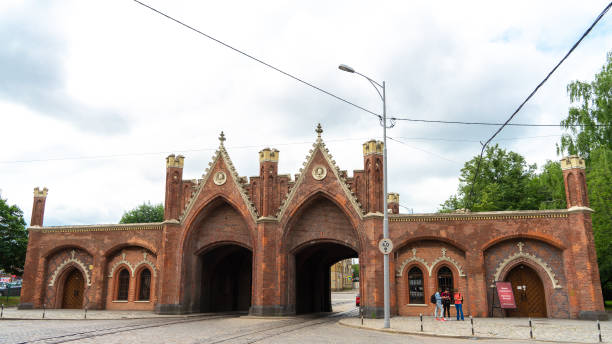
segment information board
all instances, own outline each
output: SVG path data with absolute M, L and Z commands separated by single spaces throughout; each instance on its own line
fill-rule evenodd
M 509 282 L 496 282 L 496 288 L 501 308 L 505 308 L 514 309 L 516 308 L 515 300 L 511 283 Z

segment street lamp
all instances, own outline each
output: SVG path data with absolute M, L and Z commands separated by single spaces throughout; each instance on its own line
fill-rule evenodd
M 384 180 L 383 201 L 383 212 L 384 216 L 383 221 L 383 239 L 389 239 L 387 200 L 387 155 L 386 132 L 387 127 L 386 106 L 385 81 L 382 82 L 382 85 L 368 77 L 356 71 L 351 67 L 347 65 L 341 64 L 338 68 L 343 71 L 357 74 L 367 79 L 376 90 L 380 97 L 383 103 L 383 113 L 382 117 L 379 116 L 383 130 L 383 176 Z M 389 300 L 390 296 L 389 275 L 389 254 L 384 254 L 384 328 L 390 328 L 390 304 Z M 393 127 L 393 122 L 389 127 L 389 128 Z

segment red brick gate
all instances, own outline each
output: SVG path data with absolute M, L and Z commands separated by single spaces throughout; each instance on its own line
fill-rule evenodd
M 166 159 L 165 222 L 145 224 L 42 227 L 47 190 L 35 190 L 21 307 L 61 307 L 62 277 L 70 269 L 78 269 L 84 277 L 83 306 L 92 309 L 147 309 L 162 313 L 179 313 L 246 310 L 255 315 L 281 315 L 331 310 L 329 267 L 335 262 L 350 257 L 359 258 L 361 302 L 367 316 L 381 317 L 383 313 L 383 257 L 376 246 L 382 237 L 382 142 L 371 140 L 363 145 L 364 169 L 354 171 L 352 177 L 337 167 L 321 137 L 322 130 L 317 127 L 317 138 L 300 171 L 294 176 L 278 174 L 279 151 L 267 148 L 260 151 L 260 175 L 248 179 L 237 174 L 224 146 L 225 136 L 221 135 L 219 148 L 201 179 L 183 180 L 184 157 L 171 155 Z M 389 194 L 390 235 L 395 247 L 391 260 L 391 314 L 413 315 L 433 312 L 428 296 L 442 286 L 457 289 L 465 296 L 465 312 L 475 316 L 489 316 L 494 302 L 494 282 L 506 279 L 510 270 L 521 263 L 531 268 L 543 284 L 547 317 L 574 318 L 603 310 L 584 173 L 584 162 L 576 156 L 562 160 L 569 209 L 557 210 L 438 214 L 398 214 L 399 194 Z

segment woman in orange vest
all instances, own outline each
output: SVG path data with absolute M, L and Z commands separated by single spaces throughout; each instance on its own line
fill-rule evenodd
M 457 317 L 457 320 L 459 320 L 459 314 L 461 314 L 461 320 L 464 320 L 464 316 L 462 308 L 463 299 L 463 295 L 459 292 L 459 289 L 456 289 L 454 295 L 454 299 Z

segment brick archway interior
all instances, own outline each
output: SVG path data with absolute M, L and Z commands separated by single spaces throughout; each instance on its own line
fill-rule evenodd
M 295 296 L 296 314 L 323 312 L 332 312 L 331 293 L 330 283 L 331 281 L 330 269 L 333 264 L 344 259 L 351 258 L 357 258 L 357 252 L 346 246 L 337 243 L 325 242 L 307 246 L 295 253 Z
M 251 251 L 241 246 L 232 244 L 219 246 L 207 251 L 199 256 L 201 269 L 200 312 L 206 313 L 211 312 L 244 311 L 248 311 L 251 304 L 252 258 Z
M 299 211 L 289 227 L 283 243 L 288 253 L 287 279 L 288 283 L 288 304 L 294 307 L 297 314 L 331 311 L 330 266 L 339 261 L 348 258 L 357 258 L 359 254 L 360 241 L 358 233 L 352 226 L 346 214 L 332 201 L 322 196 L 312 200 Z
M 182 301 L 187 312 L 211 312 L 235 310 L 248 310 L 251 300 L 252 252 L 251 237 L 249 229 L 240 213 L 228 203 L 218 199 L 204 209 L 190 228 L 184 244 L 182 271 Z M 217 288 L 219 293 L 213 292 L 211 288 Z

